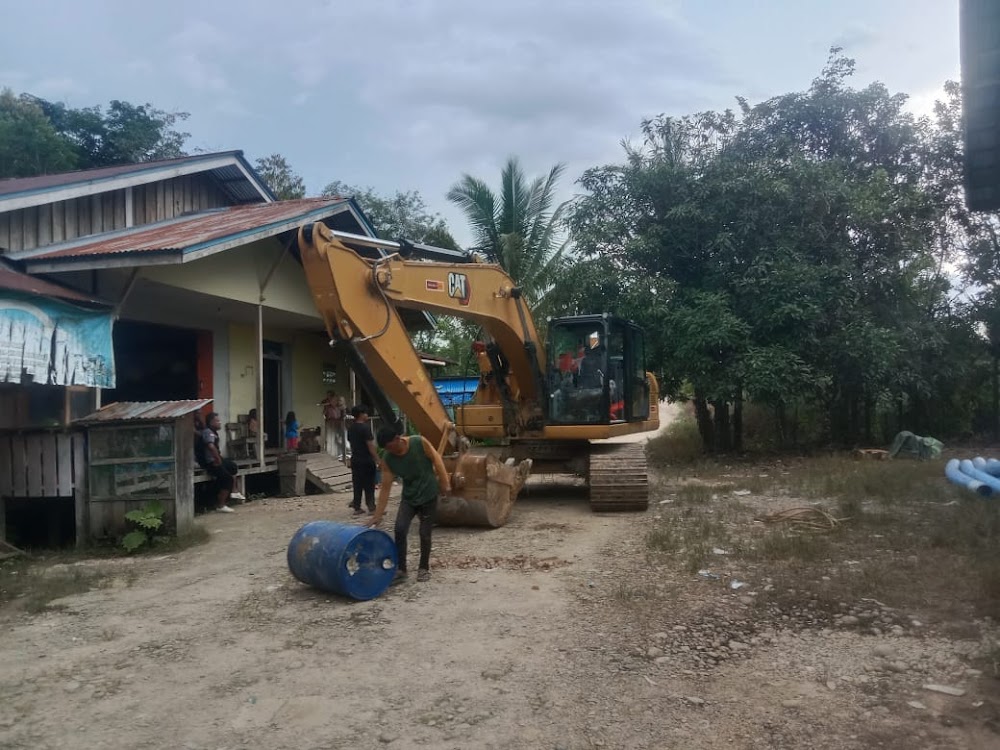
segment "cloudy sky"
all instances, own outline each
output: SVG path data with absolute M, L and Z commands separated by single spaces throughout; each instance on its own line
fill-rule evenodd
M 558 161 L 567 163 L 566 196 L 584 168 L 618 159 L 621 139 L 634 135 L 642 118 L 733 106 L 736 94 L 754 101 L 806 87 L 821 68 L 833 43 L 858 60 L 858 86 L 877 79 L 912 96 L 914 108 L 927 111 L 945 79 L 958 77 L 958 0 L 651 0 L 323 0 L 182 0 L 148 4 L 119 0 L 0 0 L 0 84 L 79 107 L 116 98 L 191 113 L 184 129 L 193 134 L 188 147 L 209 150 L 242 149 L 251 159 L 274 152 L 284 153 L 313 194 L 334 179 L 387 191 L 416 189 L 450 221 L 460 242 L 468 236 L 443 194 L 464 171 L 497 182 L 499 166 L 508 154 L 519 155 L 529 173 L 540 173 Z

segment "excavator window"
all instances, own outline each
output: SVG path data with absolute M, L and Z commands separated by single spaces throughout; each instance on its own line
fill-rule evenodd
M 548 332 L 548 422 L 558 424 L 603 424 L 646 419 L 649 412 L 642 332 L 634 325 L 613 317 L 592 315 L 550 320 Z

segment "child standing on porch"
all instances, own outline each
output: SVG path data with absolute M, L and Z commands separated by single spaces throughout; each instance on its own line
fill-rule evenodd
M 287 450 L 293 452 L 298 450 L 300 425 L 297 419 L 294 411 L 289 411 L 286 416 L 285 423 L 285 433 Z

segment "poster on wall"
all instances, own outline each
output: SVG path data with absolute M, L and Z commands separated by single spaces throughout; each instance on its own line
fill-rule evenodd
M 110 312 L 88 310 L 46 298 L 11 295 L 0 295 L 0 383 L 35 383 L 65 386 L 115 388 L 115 377 L 112 335 L 113 319 Z

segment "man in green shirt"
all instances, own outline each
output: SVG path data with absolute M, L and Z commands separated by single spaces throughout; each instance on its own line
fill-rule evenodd
M 382 461 L 382 481 L 375 512 L 366 525 L 373 526 L 380 523 L 385 511 L 394 477 L 399 476 L 403 483 L 402 496 L 394 527 L 398 564 L 395 581 L 405 580 L 407 573 L 407 534 L 413 518 L 419 516 L 420 557 L 417 580 L 425 581 L 430 579 L 429 562 L 431 547 L 431 537 L 439 494 L 451 492 L 450 479 L 441 457 L 433 446 L 425 439 L 418 435 L 404 438 L 396 427 L 383 427 L 378 432 L 377 443 L 385 451 Z

